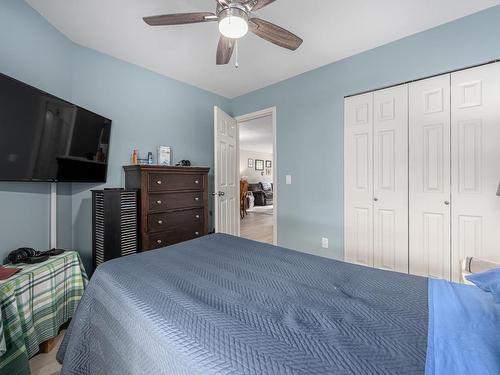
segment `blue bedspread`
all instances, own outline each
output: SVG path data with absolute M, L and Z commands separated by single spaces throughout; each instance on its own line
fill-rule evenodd
M 62 374 L 108 375 L 119 374 L 424 374 L 426 361 L 428 317 L 428 279 L 352 265 L 229 236 L 217 234 L 156 251 L 126 257 L 101 265 L 93 277 L 70 326 L 58 355 L 60 361 L 64 359 Z
M 426 375 L 500 375 L 500 304 L 496 303 L 492 295 L 474 286 L 456 284 L 441 280 L 429 280 L 429 331 Z

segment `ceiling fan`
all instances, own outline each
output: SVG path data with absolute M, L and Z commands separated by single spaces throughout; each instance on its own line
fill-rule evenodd
M 303 40 L 292 33 L 276 25 L 264 20 L 252 16 L 252 12 L 259 10 L 277 0 L 216 0 L 216 13 L 206 12 L 172 14 L 147 17 L 143 18 L 148 25 L 154 26 L 177 25 L 218 21 L 219 29 L 221 34 L 217 50 L 216 61 L 218 65 L 223 65 L 228 64 L 231 59 L 237 40 L 245 36 L 250 31 L 262 38 L 281 47 L 294 51 L 302 44 Z

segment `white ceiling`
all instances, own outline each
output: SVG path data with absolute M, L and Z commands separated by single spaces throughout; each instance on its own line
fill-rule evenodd
M 180 12 L 215 11 L 215 0 L 25 0 L 35 9 L 74 42 L 176 79 L 230 98 L 252 91 L 341 59 L 453 20 L 498 4 L 500 0 L 310 0 L 280 0 L 257 12 L 258 16 L 290 30 L 304 39 L 303 45 L 295 53 L 278 47 L 250 34 L 240 41 L 240 67 L 237 71 L 232 64 L 225 66 L 216 66 L 215 57 L 218 35 L 217 24 L 213 22 L 200 24 L 151 28 L 142 21 L 143 16 Z
M 239 122 L 239 127 L 240 149 L 243 150 L 271 154 L 273 153 L 272 116 L 267 116 L 240 123 Z

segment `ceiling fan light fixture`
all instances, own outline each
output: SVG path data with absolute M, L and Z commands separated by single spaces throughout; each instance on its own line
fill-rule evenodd
M 228 38 L 233 39 L 238 39 L 244 37 L 248 33 L 249 29 L 248 20 L 248 16 L 246 12 L 238 8 L 229 8 L 222 11 L 219 15 L 219 30 L 222 35 Z

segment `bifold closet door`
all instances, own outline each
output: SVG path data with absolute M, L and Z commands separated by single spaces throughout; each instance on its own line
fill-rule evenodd
M 451 110 L 452 126 L 452 264 L 453 280 L 458 282 L 460 274 L 459 262 L 466 256 L 474 256 L 500 262 L 500 198 L 496 194 L 500 178 L 500 63 L 495 63 L 458 72 L 452 74 L 452 106 Z
M 409 263 L 410 273 L 418 275 L 449 279 L 451 275 L 450 212 L 450 91 L 450 74 L 416 82 L 410 85 L 409 104 Z
M 374 184 L 373 200 L 374 224 L 374 267 L 401 272 L 408 273 L 408 85 L 403 85 L 374 92 L 373 148 L 374 152 L 374 170 L 373 174 Z
M 344 166 L 345 212 L 345 259 L 349 262 L 373 267 L 373 140 L 373 93 L 345 98 L 344 114 L 345 118 Z

